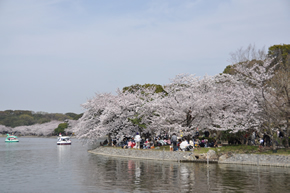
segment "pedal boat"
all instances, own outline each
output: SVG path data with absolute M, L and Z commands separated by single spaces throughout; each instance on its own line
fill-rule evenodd
M 69 136 L 63 136 L 60 134 L 58 138 L 57 145 L 71 145 L 71 141 Z
M 7 136 L 5 140 L 5 142 L 11 143 L 12 142 L 19 142 L 18 138 L 16 137 L 18 136 L 15 136 L 7 134 Z

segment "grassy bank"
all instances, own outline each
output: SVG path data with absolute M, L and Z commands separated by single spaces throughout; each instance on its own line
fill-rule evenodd
M 261 147 L 261 148 L 258 146 L 238 145 L 232 145 L 230 146 L 224 146 L 216 148 L 195 148 L 194 151 L 195 154 L 199 154 L 206 153 L 210 150 L 214 150 L 219 155 L 230 153 L 235 154 L 264 154 L 283 155 L 290 155 L 290 149 L 280 148 L 282 149 L 277 149 L 277 152 L 273 152 L 272 148 L 268 147 Z M 152 151 L 170 151 L 170 147 L 168 146 L 162 146 L 158 147 L 154 148 L 156 149 L 152 149 Z M 119 148 L 121 147 L 117 147 L 115 148 Z

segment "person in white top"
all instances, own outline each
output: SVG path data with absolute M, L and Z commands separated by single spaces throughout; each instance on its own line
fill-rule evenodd
M 134 140 L 136 144 L 136 149 L 140 149 L 140 144 L 141 138 L 138 132 L 137 132 L 135 137 Z
M 263 146 L 264 146 L 264 141 L 261 137 L 260 139 L 260 145 Z
M 180 145 L 180 149 L 183 151 L 187 150 L 187 148 L 189 145 L 187 141 L 183 138 L 182 140 L 183 140 L 181 144 Z
M 191 146 L 194 150 L 194 139 L 193 139 L 189 141 L 189 146 Z

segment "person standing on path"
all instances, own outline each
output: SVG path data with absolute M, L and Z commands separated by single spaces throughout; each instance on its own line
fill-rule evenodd
M 173 145 L 173 151 L 176 151 L 177 149 L 177 137 L 175 133 L 174 132 L 171 138 L 171 142 Z
M 140 144 L 141 138 L 138 132 L 137 132 L 135 137 L 134 140 L 136 144 L 136 149 L 140 149 Z

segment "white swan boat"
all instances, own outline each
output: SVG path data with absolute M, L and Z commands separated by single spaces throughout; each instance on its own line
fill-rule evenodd
M 57 145 L 71 145 L 71 141 L 69 136 L 63 136 L 60 134 L 59 133 L 58 142 L 57 140 Z

